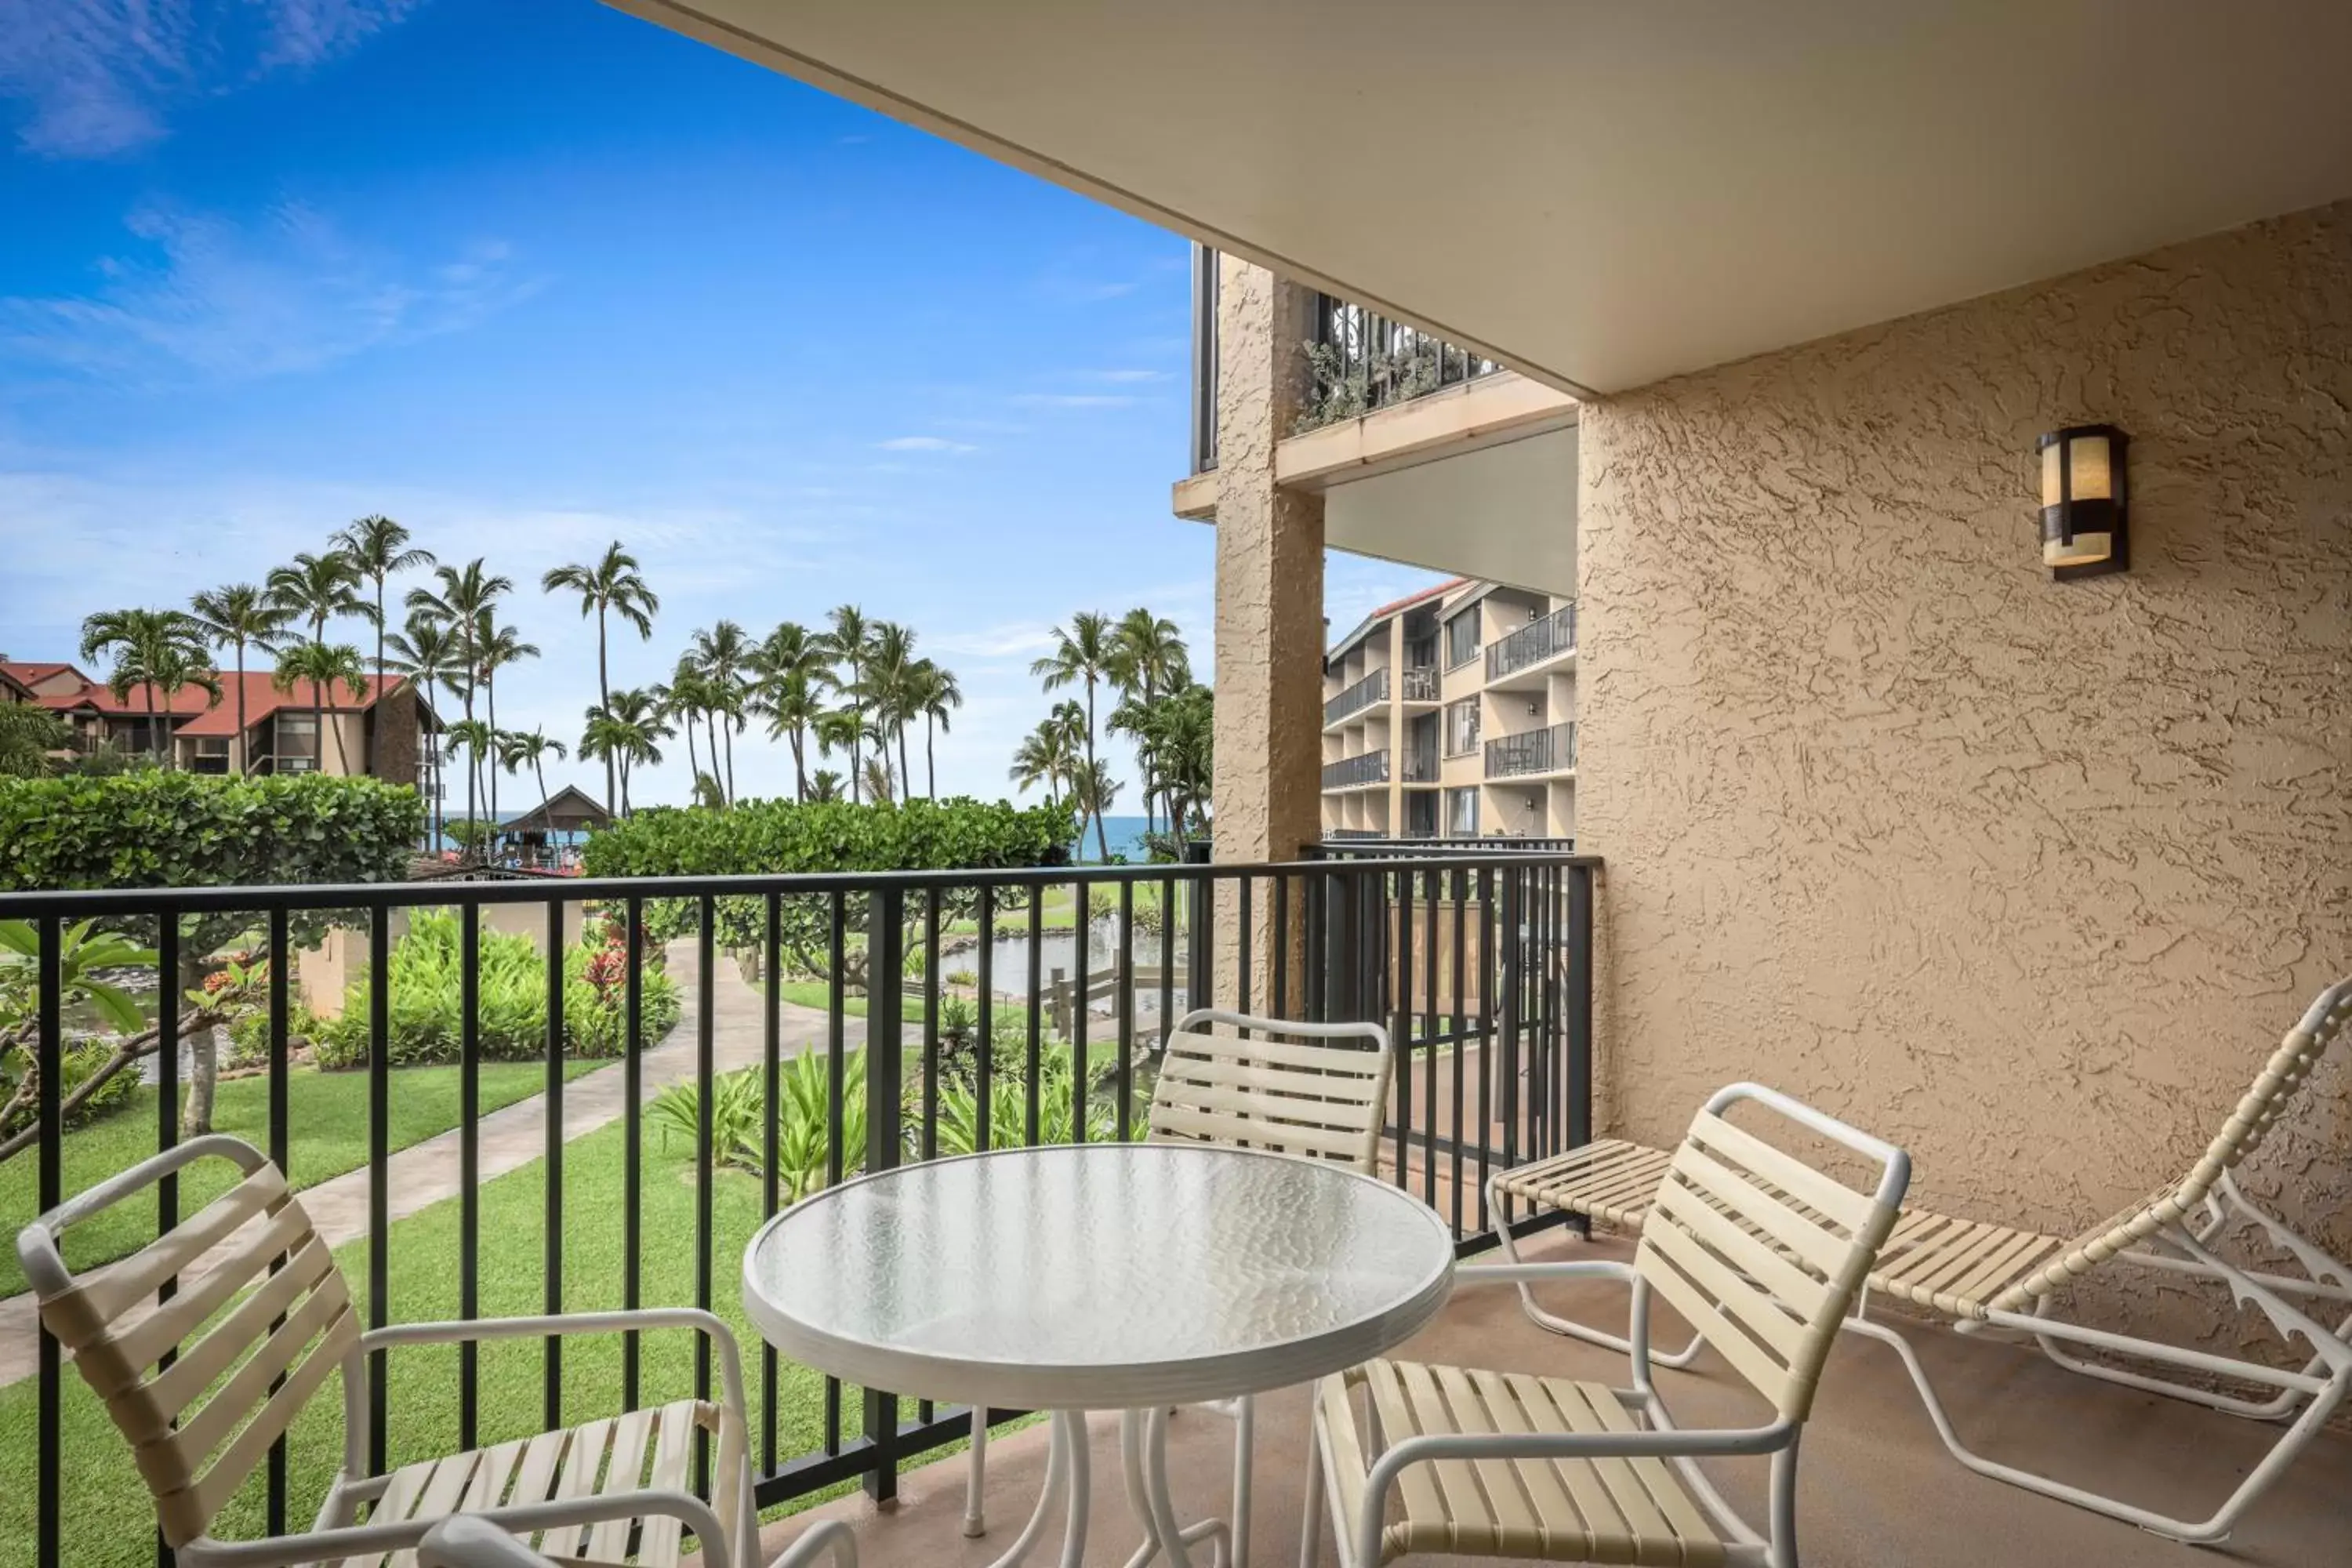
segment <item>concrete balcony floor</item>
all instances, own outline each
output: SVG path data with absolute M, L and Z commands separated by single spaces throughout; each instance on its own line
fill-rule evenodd
M 1849 1336 L 1836 1346 L 1802 1442 L 1798 1537 L 1807 1568 L 2101 1568 L 2106 1564 L 2177 1568 L 2236 1563 L 2311 1568 L 2352 1561 L 2352 1434 L 2325 1433 L 2262 1500 L 2221 1550 L 2191 1548 L 1970 1473 L 1946 1454 L 1891 1350 Z M 2263 1454 L 2273 1429 L 2064 1373 L 2029 1350 L 1966 1340 L 1922 1324 L 1912 1334 L 1961 1432 L 1982 1453 L 2177 1513 L 2210 1511 Z M 989 1468 L 990 1533 L 978 1541 L 961 1535 L 965 1458 L 961 1455 L 904 1474 L 898 1503 L 885 1513 L 859 1497 L 815 1511 L 854 1522 L 864 1568 L 983 1568 L 1008 1546 L 1034 1503 L 1042 1477 L 1046 1435 L 1041 1425 L 992 1441 Z M 1623 1357 L 1539 1331 L 1521 1317 L 1515 1292 L 1496 1287 L 1463 1293 L 1399 1355 L 1624 1383 Z M 1252 1547 L 1255 1568 L 1286 1568 L 1297 1562 L 1307 1415 L 1302 1390 L 1261 1399 Z M 1228 1510 L 1232 1424 L 1197 1411 L 1172 1423 L 1169 1463 L 1180 1516 L 1187 1521 Z M 1089 1568 L 1118 1568 L 1139 1542 L 1121 1490 L 1116 1418 L 1095 1418 Z M 1703 1356 L 1692 1372 L 1660 1372 L 1659 1386 L 1683 1426 L 1748 1423 L 1763 1406 L 1720 1359 Z M 1597 1322 L 1622 1323 L 1624 1293 L 1603 1283 L 1553 1289 L 1547 1300 Z M 1761 1524 L 1763 1463 L 1717 1461 L 1710 1468 L 1734 1504 Z M 782 1550 L 811 1515 L 769 1525 L 762 1557 Z M 1582 1244 L 1551 1232 L 1528 1256 L 1573 1254 Z M 1051 1565 L 1059 1548 L 1058 1518 L 1029 1561 Z M 1599 1241 L 1590 1255 L 1630 1257 L 1625 1243 Z M 1328 1532 L 1319 1563 L 1337 1568 Z

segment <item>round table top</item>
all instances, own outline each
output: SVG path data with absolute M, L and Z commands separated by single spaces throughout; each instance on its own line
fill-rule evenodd
M 808 1198 L 771 1220 L 749 1244 L 742 1270 L 746 1315 L 782 1353 L 856 1384 L 934 1400 L 1035 1409 L 1113 1409 L 1200 1402 L 1289 1385 L 1349 1367 L 1397 1345 L 1433 1318 L 1451 1288 L 1454 1247 L 1443 1220 L 1411 1194 L 1333 1164 L 1203 1144 L 1168 1142 L 1021 1148 L 910 1165 L 860 1178 Z

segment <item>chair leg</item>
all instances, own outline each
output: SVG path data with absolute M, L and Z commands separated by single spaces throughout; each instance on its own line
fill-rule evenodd
M 1230 1568 L 1249 1568 L 1251 1489 L 1255 1396 L 1244 1395 L 1236 1401 L 1234 1495 L 1230 1555 Z
M 1526 1317 L 1537 1326 L 1553 1333 L 1574 1338 L 1625 1354 L 1632 1354 L 1629 1340 L 1552 1313 L 1538 1306 L 1528 1283 L 1516 1285 Z M 1522 1261 L 1510 1228 L 1509 1197 L 1498 1190 L 1499 1177 L 1488 1183 L 1488 1207 L 1497 1219 L 1496 1233 L 1506 1260 L 1513 1265 Z M 1679 1370 L 1687 1368 L 1696 1359 L 1705 1342 L 1695 1331 L 1689 1342 L 1679 1351 L 1669 1353 L 1653 1351 L 1649 1358 L 1652 1364 Z
M 977 1405 L 971 1414 L 971 1433 L 967 1480 L 967 1494 L 962 1530 L 965 1538 L 977 1538 L 985 1534 L 984 1498 L 986 1449 L 988 1438 L 987 1409 Z
M 1310 1400 L 1318 1401 L 1310 1414 L 1304 1508 L 1300 1536 L 1301 1542 L 1298 1568 L 1318 1568 L 1324 1503 L 1322 1493 L 1323 1446 L 1322 1421 L 1318 1396 L 1310 1387 Z
M 1961 1441 L 1908 1340 L 1884 1324 L 1849 1316 L 1841 1326 L 1891 1346 L 1903 1363 L 1941 1440 L 1955 1458 L 1972 1471 L 2137 1526 L 2157 1534 L 2195 1544 L 2215 1544 L 2225 1541 L 2240 1518 L 2313 1438 L 2344 1399 L 2347 1384 L 2340 1377 L 2308 1400 L 2305 1409 L 2213 1514 L 2199 1521 L 2164 1515 L 1985 1458 L 1968 1448 Z

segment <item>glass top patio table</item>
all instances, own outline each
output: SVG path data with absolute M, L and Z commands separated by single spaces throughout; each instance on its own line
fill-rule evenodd
M 772 1219 L 747 1247 L 741 1295 L 748 1317 L 781 1353 L 854 1384 L 939 1401 L 1051 1410 L 1134 1409 L 1223 1399 L 1306 1382 L 1375 1357 L 1408 1338 L 1435 1316 L 1452 1286 L 1454 1242 L 1440 1216 L 1407 1193 L 1333 1164 L 1213 1145 L 1161 1142 L 1021 1148 L 909 1165 L 859 1178 L 806 1199 Z

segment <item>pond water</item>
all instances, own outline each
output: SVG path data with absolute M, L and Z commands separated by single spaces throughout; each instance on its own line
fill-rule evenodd
M 992 987 L 1000 994 L 1026 994 L 1030 947 L 1024 915 L 1016 914 L 999 921 L 991 956 Z M 1077 964 L 1077 933 L 1071 930 L 1044 931 L 1039 945 L 1039 975 L 1042 984 L 1050 984 L 1057 968 L 1066 979 L 1074 979 Z M 1095 921 L 1087 932 L 1087 962 L 1092 976 L 1107 973 L 1118 948 L 1118 933 L 1114 919 Z M 964 938 L 952 944 L 942 943 L 940 963 L 943 975 L 967 971 L 978 974 L 980 945 L 976 938 Z M 1137 935 L 1144 963 L 1157 963 L 1157 936 L 1138 931 Z M 1023 929 L 1007 932 L 1007 921 L 1023 922 Z

